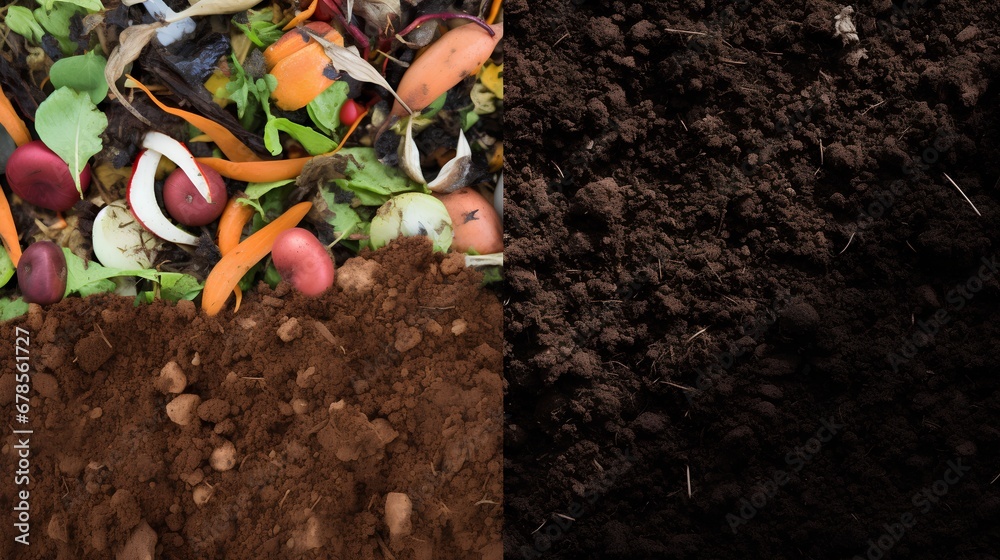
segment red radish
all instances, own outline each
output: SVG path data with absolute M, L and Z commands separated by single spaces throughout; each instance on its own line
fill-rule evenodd
M 200 226 L 209 224 L 220 217 L 227 202 L 226 184 L 220 174 L 213 169 L 199 165 L 198 168 L 207 180 L 213 202 L 207 202 L 181 167 L 176 169 L 166 179 L 163 189 L 163 201 L 169 215 L 181 224 L 189 226 Z
M 363 112 L 365 108 L 351 99 L 347 99 L 340 109 L 339 118 L 342 124 L 348 126 L 353 125 Z
M 275 266 L 282 278 L 292 284 L 295 289 L 308 296 L 319 296 L 333 285 L 335 270 L 333 261 L 327 250 L 311 232 L 301 228 L 291 228 L 279 234 L 275 240 L 272 250 L 272 258 Z
M 47 305 L 59 302 L 63 297 L 66 290 L 68 276 L 66 259 L 62 249 L 56 244 L 50 241 L 40 241 L 29 246 L 24 252 L 17 266 L 17 272 L 18 284 L 26 302 Z
M 454 232 L 453 250 L 463 253 L 472 250 L 481 255 L 503 252 L 503 237 L 502 224 L 498 215 L 492 204 L 475 189 L 464 187 L 452 193 L 442 195 L 434 194 L 446 207 L 451 218 Z
M 20 146 L 11 154 L 6 165 L 6 176 L 14 193 L 30 204 L 57 212 L 66 211 L 82 198 L 76 187 L 68 166 L 60 157 L 42 142 L 36 140 Z M 91 174 L 89 165 L 85 165 L 80 175 L 81 188 L 85 193 L 90 184 Z
M 126 196 L 130 210 L 135 218 L 144 228 L 160 238 L 174 243 L 194 246 L 198 245 L 198 238 L 185 232 L 170 222 L 162 212 L 157 203 L 154 188 L 156 170 L 162 154 L 154 149 L 148 149 L 141 152 L 134 165 Z

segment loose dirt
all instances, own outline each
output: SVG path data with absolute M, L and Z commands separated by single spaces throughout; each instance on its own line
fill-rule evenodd
M 3 436 L 4 491 L 0 493 L 0 558 L 142 558 L 151 550 L 159 558 L 194 559 L 219 558 L 500 558 L 502 495 L 501 450 L 501 306 L 495 294 L 481 287 L 481 275 L 462 266 L 461 256 L 434 256 L 426 239 L 409 239 L 347 262 L 338 271 L 338 286 L 317 300 L 301 297 L 284 285 L 245 295 L 242 310 L 208 318 L 189 302 L 133 306 L 131 300 L 109 296 L 70 299 L 2 326 L 0 408 L 13 415 L 15 327 L 29 330 L 32 369 L 30 459 L 31 546 L 14 545 L 12 475 L 17 457 L 10 429 Z M 383 518 L 387 493 L 406 493 L 413 505 L 410 535 L 392 541 Z M 175 380 L 181 371 L 193 403 L 191 422 L 181 427 L 170 418 L 181 409 L 161 372 Z
M 995 558 L 1000 550 L 1000 493 L 1000 388 L 993 356 L 1000 329 L 994 321 L 1000 294 L 995 272 L 1000 226 L 1000 127 L 998 5 L 973 2 L 865 2 L 852 5 L 860 43 L 846 43 L 832 32 L 842 5 L 832 2 L 620 2 L 580 0 L 546 5 L 509 0 L 506 45 L 507 230 L 505 490 L 507 558 Z M 970 196 L 980 217 L 944 177 L 945 172 Z

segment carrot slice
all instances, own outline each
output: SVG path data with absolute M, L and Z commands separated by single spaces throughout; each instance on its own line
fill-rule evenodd
M 316 42 L 311 40 L 309 33 L 301 29 L 286 33 L 277 41 L 265 49 L 263 53 L 265 59 L 266 67 L 270 70 L 282 60 L 303 49 L 313 46 L 312 50 L 322 54 L 323 48 Z M 311 22 L 303 26 L 318 34 L 328 41 L 343 46 L 344 42 L 343 36 L 326 22 Z M 321 66 L 329 65 L 329 59 L 325 57 Z
M 492 25 L 497 17 L 499 13 L 502 0 L 493 0 L 490 13 L 487 19 L 486 18 L 486 23 Z
M 181 118 L 210 137 L 224 154 L 232 160 L 243 162 L 261 161 L 258 156 L 223 126 L 203 116 L 179 109 L 166 106 L 152 94 L 148 88 L 131 76 L 126 74 L 127 78 L 133 82 L 137 87 L 148 95 L 152 101 L 164 111 L 170 114 Z
M 0 236 L 11 260 L 12 264 L 16 267 L 18 263 L 22 253 L 19 242 L 19 237 L 8 201 L 1 187 L 0 190 Z
M 0 122 L 14 141 L 17 146 L 23 145 L 31 141 L 30 132 L 23 120 L 17 114 L 9 100 L 3 92 L 2 87 L 0 87 Z
M 309 19 L 314 13 L 317 8 L 319 0 L 312 0 L 308 7 L 303 11 L 296 15 L 282 30 L 287 31 L 295 27 L 301 23 Z
M 252 218 L 254 212 L 253 208 L 239 203 L 238 199 L 242 197 L 244 193 L 235 193 L 229 200 L 219 221 L 218 232 L 218 242 L 220 253 L 224 256 L 230 252 L 238 246 L 243 229 L 248 221 Z M 234 310 L 234 314 L 239 310 L 242 299 L 242 289 L 236 285 L 234 292 L 236 303 Z
M 211 317 L 220 312 L 230 294 L 245 274 L 258 262 L 270 253 L 278 234 L 294 227 L 303 219 L 312 207 L 312 202 L 303 202 L 293 206 L 280 216 L 242 242 L 219 261 L 210 273 L 205 283 L 202 295 L 202 308 Z
M 225 177 L 236 180 L 251 182 L 269 182 L 295 178 L 299 175 L 306 164 L 311 161 L 312 157 L 306 157 L 283 160 L 251 162 L 238 162 L 215 158 L 196 158 L 197 162 L 213 169 Z M 365 110 L 356 120 L 349 129 L 340 143 L 335 149 L 323 155 L 332 155 L 342 149 L 348 139 L 354 132 L 369 111 Z
M 221 254 L 224 256 L 239 244 L 242 232 L 246 224 L 253 217 L 254 209 L 239 202 L 238 199 L 244 196 L 243 193 L 235 193 L 229 200 L 219 220 L 218 233 L 218 244 Z

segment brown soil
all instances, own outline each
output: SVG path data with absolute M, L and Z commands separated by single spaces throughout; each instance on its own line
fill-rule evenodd
M 846 44 L 832 33 L 841 4 L 829 1 L 586 1 L 541 4 L 509 0 L 505 46 L 508 229 L 505 477 L 507 558 L 814 558 L 996 559 L 1000 546 L 1000 481 L 1000 380 L 994 360 L 1000 287 L 994 273 L 1000 217 L 1000 88 L 1000 13 L 996 2 L 871 1 L 852 4 L 860 43 Z M 962 186 L 983 216 L 977 215 L 943 174 Z
M 0 409 L 13 415 L 15 327 L 29 329 L 31 360 L 31 546 L 15 545 L 11 518 L 15 504 L 11 476 L 6 476 L 0 496 L 0 558 L 64 559 L 116 557 L 130 541 L 134 551 L 155 546 L 157 558 L 184 559 L 227 558 L 500 558 L 502 485 L 500 437 L 501 307 L 495 295 L 481 288 L 481 276 L 461 266 L 461 257 L 432 255 L 426 240 L 410 239 L 348 262 L 338 270 L 338 288 L 316 300 L 290 293 L 286 285 L 246 296 L 240 313 L 208 318 L 189 302 L 133 307 L 131 300 L 107 296 L 70 300 L 0 327 Z M 183 427 L 168 418 L 167 407 L 174 397 L 157 379 L 168 362 L 176 362 L 189 381 L 184 393 L 200 397 L 194 421 Z M 382 517 L 389 492 L 406 493 L 413 503 L 412 534 L 393 542 Z M 213 451 L 229 443 L 236 449 L 232 469 L 219 472 L 210 463 Z M 13 473 L 16 440 L 7 432 L 3 439 L 3 471 Z M 192 498 L 196 488 L 211 498 L 200 508 Z

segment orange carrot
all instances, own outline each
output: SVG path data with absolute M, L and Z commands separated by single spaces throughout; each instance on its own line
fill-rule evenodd
M 245 196 L 242 192 L 236 192 L 229 200 L 219 220 L 218 233 L 218 244 L 222 255 L 224 256 L 239 244 L 242 232 L 247 222 L 252 218 L 254 211 L 252 207 L 240 203 L 239 199 Z
M 322 46 L 312 40 L 308 32 L 300 29 L 285 33 L 280 39 L 264 50 L 264 55 L 266 66 L 269 70 L 285 58 L 307 47 L 322 54 L 323 50 Z M 343 36 L 328 24 L 323 22 L 312 22 L 303 26 L 318 34 L 328 41 L 344 46 Z M 329 64 L 329 60 L 324 55 L 322 66 Z
M 251 182 L 269 182 L 295 178 L 299 175 L 306 164 L 311 161 L 312 157 L 306 157 L 283 160 L 252 162 L 235 162 L 222 159 L 204 157 L 206 158 L 195 158 L 197 162 L 213 169 L 225 177 L 236 180 Z M 367 109 L 354 122 L 336 148 L 324 155 L 331 155 L 337 153 L 344 145 L 368 113 Z
M 19 242 L 19 237 L 8 201 L 1 187 L 0 190 L 0 236 L 7 251 L 11 261 L 16 268 L 22 253 Z
M 231 161 L 219 158 L 207 157 L 195 158 L 198 163 L 210 167 L 224 177 L 240 181 L 253 182 L 269 182 L 298 177 L 304 167 L 312 158 L 306 157 L 284 160 L 245 162 Z
M 496 19 L 499 13 L 502 0 L 493 0 L 490 13 L 487 19 L 485 20 L 488 24 L 492 25 Z
M 318 0 L 312 0 L 306 9 L 295 16 L 282 30 L 287 31 L 295 27 L 301 23 L 309 19 L 314 13 L 318 5 Z
M 270 73 L 277 81 L 277 85 L 271 96 L 276 106 L 284 110 L 297 110 L 304 107 L 332 84 L 337 73 L 329 74 L 330 62 L 322 46 L 311 39 L 310 35 L 301 28 L 287 33 L 264 52 L 265 60 Z M 343 37 L 334 29 L 324 22 L 313 22 L 305 26 L 332 43 L 343 46 Z
M 477 25 L 464 25 L 446 33 L 428 47 L 426 51 L 410 65 L 404 74 L 395 92 L 412 111 L 420 111 L 444 93 L 478 70 L 490 56 L 503 35 L 503 23 L 490 26 L 496 31 L 493 37 Z M 392 115 L 402 117 L 408 113 L 397 100 L 392 108 Z
M 217 263 L 206 280 L 202 294 L 202 308 L 211 317 L 220 312 L 227 299 L 244 275 L 259 261 L 269 254 L 279 233 L 294 227 L 303 219 L 312 207 L 312 202 L 302 202 L 290 208 L 286 212 L 242 242 Z
M 32 141 L 29 130 L 23 120 L 18 116 L 11 103 L 3 92 L 2 87 L 0 87 L 0 122 L 14 141 L 17 147 Z
M 218 232 L 218 244 L 223 257 L 238 246 L 243 229 L 248 221 L 252 218 L 254 211 L 252 207 L 239 203 L 238 199 L 244 196 L 243 192 L 237 192 L 230 198 L 219 221 Z M 234 291 L 236 302 L 234 314 L 239 310 L 242 299 L 242 291 L 239 286 L 235 286 Z
M 165 112 L 183 119 L 196 128 L 208 135 L 225 155 L 233 161 L 250 162 L 260 161 L 260 158 L 225 127 L 205 117 L 186 111 L 166 106 L 151 93 L 149 89 L 130 75 L 125 75 L 128 79 L 149 96 L 151 100 Z

